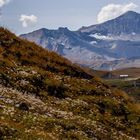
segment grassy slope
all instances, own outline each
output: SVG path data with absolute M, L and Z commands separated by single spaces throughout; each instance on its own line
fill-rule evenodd
M 123 79 L 107 79 L 109 80 L 104 80 L 111 86 L 117 88 L 124 91 L 130 96 L 133 98 L 134 98 L 135 101 L 139 103 L 140 103 L 140 80 L 131 80 L 127 79 L 129 80 Z
M 107 77 L 106 77 L 108 73 L 110 73 L 115 77 L 119 77 L 121 75 L 128 75 L 133 78 L 137 78 L 140 77 L 140 68 L 129 68 L 116 70 L 109 72 L 111 71 L 99 71 L 86 68 L 86 70 L 93 74 L 94 75 L 95 75 L 102 78 L 109 78 Z
M 102 78 L 106 80 L 104 81 L 109 84 L 112 87 L 114 87 L 124 91 L 130 96 L 137 102 L 140 103 L 140 82 L 137 80 L 135 80 L 140 78 L 140 68 L 125 68 L 127 69 L 123 69 L 112 71 L 113 72 L 105 71 L 99 71 L 87 69 L 87 71 L 88 71 L 94 75 Z M 130 76 L 126 79 L 120 79 L 119 76 L 121 75 L 128 75 Z M 109 73 L 111 73 L 113 77 L 111 79 L 108 77 Z M 136 87 L 135 84 L 135 83 L 138 83 Z
M 56 54 L 43 49 L 33 43 L 18 38 L 13 34 L 2 28 L 0 28 L 0 139 L 36 139 L 41 138 L 46 140 L 61 139 L 83 139 L 88 140 L 93 139 L 110 140 L 125 139 L 140 138 L 139 131 L 140 133 L 140 119 L 139 106 L 129 99 L 123 91 L 114 90 L 107 85 L 103 83 L 97 78 L 88 73 L 84 70 Z
M 128 75 L 135 78 L 140 77 L 140 68 L 129 68 L 125 69 L 117 70 L 113 71 L 114 74 L 119 75 L 127 74 Z

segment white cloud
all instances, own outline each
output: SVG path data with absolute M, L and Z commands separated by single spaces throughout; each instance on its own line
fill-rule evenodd
M 38 18 L 34 15 L 28 15 L 30 16 L 26 15 L 21 15 L 19 21 L 22 22 L 22 26 L 26 28 L 27 27 L 32 24 L 36 23 Z
M 10 0 L 0 0 L 0 8 L 1 8 L 6 4 L 10 2 Z
M 133 3 L 128 3 L 130 4 L 121 4 L 123 5 L 119 4 L 109 4 L 103 7 L 99 13 L 97 17 L 98 24 L 99 23 L 100 23 L 104 22 L 108 20 L 110 20 L 119 16 L 124 13 L 128 11 L 134 10 L 139 6 Z

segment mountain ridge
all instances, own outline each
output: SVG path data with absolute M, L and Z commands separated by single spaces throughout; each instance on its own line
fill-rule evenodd
M 102 25 L 103 26 L 103 30 L 106 30 L 104 31 L 99 31 L 99 32 L 104 34 L 105 35 L 109 34 L 118 35 L 121 33 L 120 31 L 118 32 L 117 33 L 112 31 L 112 28 L 114 29 L 114 27 L 112 27 L 111 29 L 111 25 L 109 25 L 113 23 L 114 25 L 112 26 L 116 26 L 118 29 L 117 24 L 124 25 L 122 26 L 125 27 L 128 22 L 130 22 L 130 23 L 128 24 L 132 25 L 134 24 L 133 21 L 135 20 L 136 23 L 137 18 L 140 18 L 140 14 L 136 12 L 132 11 L 129 11 L 115 18 L 108 21 L 106 21 L 102 23 L 94 25 L 88 26 L 89 27 L 84 27 L 84 29 L 82 29 L 82 28 L 77 31 L 81 31 L 84 32 L 84 30 L 91 30 L 95 31 L 92 33 L 98 33 L 98 27 L 99 29 Z M 138 30 L 134 30 L 133 32 L 134 32 L 138 33 L 136 32 L 138 31 L 139 34 L 140 32 L 139 30 Z M 128 31 L 132 29 L 130 28 L 128 28 L 124 30 Z M 137 24 L 140 25 L 140 21 L 138 19 L 137 23 L 138 22 Z M 127 32 L 127 34 L 129 33 L 133 33 L 132 32 L 131 30 L 130 32 Z M 91 31 L 85 31 L 88 32 L 93 32 Z M 121 23 L 118 22 L 119 20 Z M 110 27 L 105 27 L 108 26 Z M 121 30 L 122 31 L 123 27 Z M 126 20 L 130 20 L 128 21 Z M 115 22 L 117 21 L 117 23 Z M 130 21 L 132 21 L 131 23 Z M 120 30 L 119 28 L 118 30 Z
M 44 29 L 38 30 L 28 34 L 24 34 L 20 36 L 24 38 L 33 41 L 38 44 L 45 48 L 49 49 L 50 51 L 54 51 L 70 60 L 74 63 L 77 63 L 91 68 L 109 70 L 111 66 L 103 67 L 102 66 L 102 65 L 106 65 L 109 61 L 113 63 L 115 69 L 117 68 L 116 63 L 116 61 L 120 61 L 120 69 L 122 67 L 120 59 L 121 60 L 125 59 L 129 61 L 129 59 L 140 56 L 140 27 L 139 29 L 140 23 L 140 14 L 137 13 L 132 11 L 130 11 L 116 18 L 106 22 L 100 24 L 87 27 L 84 28 L 77 31 L 70 31 L 70 30 L 66 28 L 62 28 L 62 27 L 57 30 L 52 30 Z M 44 33 L 43 35 L 39 32 L 43 31 Z M 132 65 L 130 60 L 130 66 Z M 140 63 L 140 59 L 139 62 L 137 63 Z

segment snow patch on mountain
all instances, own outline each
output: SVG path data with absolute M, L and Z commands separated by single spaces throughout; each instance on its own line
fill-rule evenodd
M 113 40 L 115 39 L 111 36 L 108 36 L 102 35 L 98 33 L 94 33 L 96 34 L 91 34 L 88 36 L 93 37 L 97 39 L 104 40 Z
M 109 49 L 113 49 L 117 48 L 117 44 L 113 44 L 111 48 Z
M 93 45 L 97 44 L 97 41 L 91 41 L 90 44 Z

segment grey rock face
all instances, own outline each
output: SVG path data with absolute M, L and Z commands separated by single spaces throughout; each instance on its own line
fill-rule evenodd
M 107 35 L 109 34 L 114 35 L 129 34 L 133 33 L 138 34 L 140 34 L 140 14 L 137 13 L 132 11 L 130 11 L 112 20 L 110 20 L 101 24 L 89 26 L 90 27 L 85 27 L 78 30 L 82 32 L 93 33 L 99 33 L 103 35 Z

